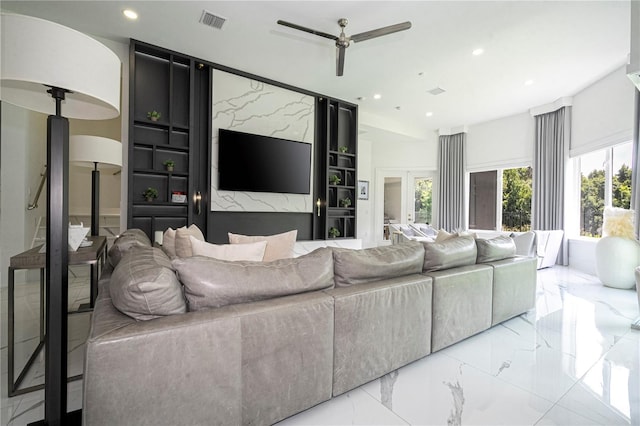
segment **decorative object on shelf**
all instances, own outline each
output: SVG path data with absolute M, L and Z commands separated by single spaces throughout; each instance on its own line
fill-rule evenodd
M 605 286 L 623 289 L 631 289 L 635 284 L 635 269 L 640 263 L 640 244 L 634 237 L 633 210 L 610 207 L 606 207 L 604 213 L 603 236 L 596 245 L 596 274 Z
M 347 153 L 348 151 L 348 147 L 346 146 L 340 146 L 338 149 L 339 152 L 342 153 Z
M 173 172 L 175 164 L 174 160 L 168 159 L 164 161 L 163 164 L 166 168 L 167 171 L 172 172 Z
M 161 113 L 154 110 L 147 113 L 147 118 L 148 118 L 152 121 L 156 122 L 157 121 L 161 118 Z
M 331 175 L 329 179 L 329 180 L 332 185 L 336 185 L 340 184 L 341 180 L 341 179 L 339 176 L 335 175 Z
M 341 207 L 345 207 L 346 208 L 350 207 L 352 203 L 351 199 L 347 197 L 341 200 L 340 199 L 340 203 Z
M 363 200 L 368 200 L 369 198 L 369 181 L 358 181 L 358 199 Z
M 102 170 L 109 169 L 113 171 L 119 170 L 122 166 L 122 144 L 112 139 L 97 136 L 83 135 L 74 135 L 70 137 L 69 154 L 69 161 L 74 164 L 83 167 L 93 167 L 92 176 L 91 211 L 91 236 L 99 236 L 99 222 L 100 178 L 100 171 L 97 169 L 100 162 Z
M 52 22 L 29 16 L 2 13 L 0 26 L 2 30 L 1 49 L 1 82 L 0 99 L 4 102 L 49 115 L 47 119 L 47 170 L 46 285 L 45 305 L 46 338 L 44 424 L 67 424 L 72 413 L 67 414 L 67 356 L 68 264 L 68 170 L 69 118 L 97 120 L 116 118 L 120 115 L 120 76 L 121 62 L 116 54 L 98 41 L 80 32 Z
M 148 187 L 142 194 L 145 198 L 147 202 L 151 202 L 156 198 L 158 197 L 158 193 L 157 189 L 150 187 Z
M 186 202 L 186 193 L 182 191 L 174 191 L 172 192 L 171 201 L 174 203 L 182 203 Z
M 329 236 L 332 238 L 336 238 L 340 236 L 341 235 L 340 231 L 336 228 L 335 227 L 331 227 L 328 232 Z

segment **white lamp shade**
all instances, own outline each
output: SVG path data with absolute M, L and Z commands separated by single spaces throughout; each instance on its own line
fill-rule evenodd
M 114 166 L 118 168 L 122 167 L 122 144 L 112 139 L 97 136 L 83 135 L 71 135 L 69 142 L 69 160 L 72 164 L 85 167 L 94 167 L 94 163 L 105 164 L 114 168 Z
M 31 110 L 54 115 L 56 104 L 44 86 L 50 86 L 68 90 L 65 100 L 62 104 L 62 115 L 70 118 L 93 119 L 106 119 L 118 117 L 120 109 L 120 80 L 121 62 L 115 53 L 96 40 L 80 32 L 52 22 L 29 16 L 2 13 L 1 18 L 1 64 L 0 68 L 1 88 L 0 96 L 3 101 Z

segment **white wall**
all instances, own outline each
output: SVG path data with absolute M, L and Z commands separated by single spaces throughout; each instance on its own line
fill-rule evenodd
M 32 202 L 43 172 L 46 161 L 46 115 L 34 112 L 4 102 L 0 103 L 1 110 L 0 183 L 2 189 L 0 193 L 0 286 L 7 286 L 9 258 L 30 248 L 38 217 L 46 215 L 46 185 L 41 195 L 38 209 L 27 210 L 28 204 Z M 23 280 L 24 274 L 16 274 L 16 281 Z
M 358 145 L 357 171 L 358 175 L 356 179 L 369 182 L 369 200 L 357 200 L 357 220 L 356 237 L 362 240 L 365 247 L 372 247 L 374 238 L 371 233 L 373 228 L 374 219 L 373 202 L 373 196 L 372 187 L 374 174 L 372 168 L 373 143 L 365 139 L 359 139 Z
M 573 96 L 570 156 L 575 156 L 619 143 L 628 141 L 632 139 L 634 94 L 635 87 L 626 75 L 625 67 L 621 67 Z

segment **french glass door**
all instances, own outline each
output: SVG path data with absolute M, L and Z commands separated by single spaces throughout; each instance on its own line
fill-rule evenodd
M 376 174 L 376 206 L 375 211 L 377 240 L 391 240 L 393 224 L 432 223 L 434 210 L 433 205 L 433 187 L 435 172 L 427 170 L 378 170 Z

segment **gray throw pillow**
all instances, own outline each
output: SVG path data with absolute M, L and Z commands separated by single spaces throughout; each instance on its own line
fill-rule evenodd
M 424 249 L 420 242 L 408 242 L 399 244 L 358 250 L 341 248 L 333 248 L 335 271 L 335 282 L 337 287 L 345 287 L 400 276 L 421 273 L 424 256 Z
M 423 242 L 425 252 L 423 270 L 425 272 L 441 270 L 462 266 L 471 265 L 476 263 L 477 251 L 475 239 L 471 236 L 454 236 L 440 243 L 436 242 Z
M 138 320 L 148 320 L 163 316 L 178 314 L 186 312 L 186 304 L 181 286 L 171 266 L 171 262 L 164 252 L 158 248 L 138 246 L 130 249 L 114 269 L 109 284 L 109 292 L 114 306 L 123 313 Z
M 109 261 L 113 267 L 117 266 L 120 261 L 129 250 L 134 247 L 151 247 L 151 242 L 145 233 L 138 229 L 129 229 L 120 234 L 111 247 L 108 252 L 108 257 Z
M 513 238 L 506 236 L 499 236 L 491 239 L 480 239 L 476 240 L 477 248 L 477 263 L 491 262 L 513 257 L 516 255 L 516 246 Z
M 227 261 L 201 256 L 174 259 L 172 263 L 184 288 L 189 310 L 196 311 L 228 305 L 251 302 L 333 287 L 333 262 L 331 248 L 320 248 L 297 258 L 275 260 L 271 262 Z

